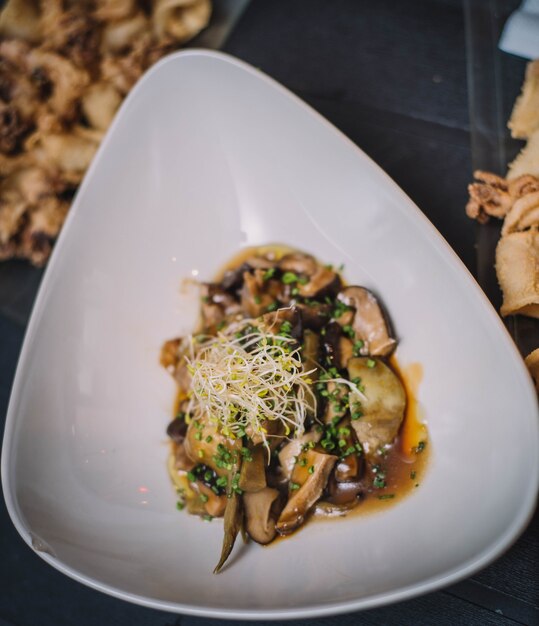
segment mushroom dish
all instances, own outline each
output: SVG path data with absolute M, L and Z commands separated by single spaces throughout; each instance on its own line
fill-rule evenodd
M 391 501 L 407 492 L 397 477 L 405 475 L 410 486 L 418 486 L 417 480 L 423 466 L 416 455 L 425 448 L 426 436 L 410 450 L 402 448 L 401 433 L 409 405 L 406 388 L 390 355 L 397 345 L 381 302 L 363 286 L 345 286 L 340 270 L 321 264 L 310 255 L 274 246 L 249 250 L 214 282 L 201 284 L 201 319 L 195 333 L 165 342 L 160 359 L 178 384 L 177 412 L 166 432 L 172 444 L 167 467 L 178 494 L 178 508 L 208 520 L 224 516 L 224 536 L 221 556 L 214 571 L 219 572 L 230 554 L 238 533 L 262 545 L 292 533 L 313 516 L 343 516 L 368 500 Z

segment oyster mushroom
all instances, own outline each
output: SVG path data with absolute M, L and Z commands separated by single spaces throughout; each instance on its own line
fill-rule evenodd
M 312 442 L 317 443 L 321 438 L 322 434 L 315 430 L 306 433 L 299 437 L 293 439 L 281 449 L 278 456 L 282 471 L 287 480 L 290 480 L 295 463 L 295 458 L 301 454 L 304 445 Z
M 299 311 L 294 307 L 287 307 L 262 315 L 262 321 L 270 333 L 278 335 L 281 331 L 282 325 L 286 322 L 289 330 L 285 331 L 294 339 L 298 341 L 303 336 L 302 320 Z
M 238 451 L 242 446 L 240 439 L 230 440 L 220 433 L 217 426 L 207 421 L 200 421 L 192 420 L 188 427 L 184 443 L 187 454 L 193 460 L 198 463 L 203 463 L 214 471 L 219 476 L 227 476 L 233 470 L 238 459 Z M 230 455 L 230 459 L 225 463 L 219 462 L 219 458 Z M 227 470 L 227 465 L 232 468 Z
M 187 432 L 187 425 L 183 416 L 179 416 L 170 422 L 167 428 L 166 432 L 168 437 L 172 439 L 177 444 L 183 443 Z
M 197 497 L 203 503 L 203 507 L 206 513 L 214 517 L 220 517 L 224 514 L 227 503 L 227 499 L 225 495 L 218 495 L 209 487 L 200 480 L 197 480 L 190 483 L 190 487 Z
M 266 311 L 268 307 L 274 303 L 274 299 L 270 294 L 265 291 L 265 284 L 264 277 L 265 271 L 261 269 L 257 269 L 252 273 L 245 271 L 243 277 L 243 286 L 241 290 L 241 304 L 242 310 L 247 312 L 248 315 L 255 318 L 260 316 Z
M 328 482 L 327 492 L 328 496 L 325 500 L 336 505 L 348 505 L 357 501 L 365 490 L 365 486 L 361 480 L 342 481 L 340 482 L 336 480 L 335 476 L 331 476 Z
M 339 274 L 327 267 L 318 266 L 315 272 L 305 284 L 299 284 L 298 289 L 301 296 L 305 298 L 309 298 L 331 296 L 335 295 L 339 290 L 341 286 L 341 280 Z
M 284 256 L 282 258 L 279 262 L 278 267 L 284 272 L 292 272 L 298 275 L 310 277 L 317 271 L 318 265 L 315 259 L 310 255 L 297 252 L 298 253 L 291 253 Z
M 368 459 L 372 459 L 384 446 L 392 444 L 397 434 L 403 419 L 406 403 L 406 395 L 403 385 L 395 373 L 381 360 L 375 360 L 364 357 L 350 359 L 348 366 L 349 375 L 350 379 L 359 378 L 364 389 L 366 399 L 361 402 L 361 410 L 363 414 L 359 419 L 354 419 L 351 423 Z
M 294 306 L 300 311 L 304 327 L 316 331 L 320 331 L 327 323 L 331 315 L 331 305 L 314 301 L 312 301 L 308 304 L 298 303 Z
M 247 534 L 255 541 L 261 544 L 268 544 L 275 538 L 276 532 L 276 516 L 274 511 L 280 495 L 277 489 L 267 487 L 259 491 L 252 493 L 245 493 L 243 496 Z
M 266 482 L 265 465 L 265 451 L 262 445 L 256 445 L 250 451 L 250 458 L 244 458 L 241 467 L 239 481 L 238 485 L 240 489 L 246 493 L 255 493 L 262 490 L 267 486 Z
M 227 317 L 239 312 L 239 305 L 232 295 L 228 293 L 218 285 L 214 284 L 204 284 L 201 291 L 202 304 L 201 309 L 204 326 L 206 328 L 216 328 Z
M 326 486 L 330 474 L 336 462 L 338 457 L 322 453 L 313 449 L 302 453 L 307 462 L 302 466 L 296 464 L 293 470 L 290 484 L 291 488 L 298 486 L 292 493 L 276 524 L 276 529 L 279 534 L 284 535 L 291 533 L 303 523 L 308 513 L 320 497 Z
M 389 327 L 380 304 L 374 295 L 364 287 L 352 286 L 345 289 L 338 294 L 338 299 L 348 306 L 354 307 L 355 311 L 352 323 L 356 341 L 363 341 L 365 353 L 378 356 L 387 356 L 392 352 L 396 344 L 396 340 L 391 337 Z

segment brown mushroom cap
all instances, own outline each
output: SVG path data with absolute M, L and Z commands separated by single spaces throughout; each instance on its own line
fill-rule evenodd
M 327 267 L 322 266 L 318 266 L 316 272 L 312 275 L 307 283 L 303 284 L 300 283 L 298 287 L 300 295 L 305 298 L 309 298 L 329 296 L 333 296 L 338 292 L 341 287 L 341 280 L 339 274 Z
M 288 254 L 282 257 L 277 266 L 284 272 L 292 272 L 299 275 L 312 276 L 317 271 L 318 265 L 315 259 L 310 255 L 298 252 Z
M 334 476 L 329 478 L 327 491 L 328 493 L 327 501 L 333 504 L 342 505 L 350 504 L 357 501 L 365 489 L 365 488 L 361 480 L 355 480 L 340 482 L 336 480 Z
M 261 544 L 266 544 L 271 542 L 276 535 L 275 520 L 273 513 L 274 506 L 280 495 L 278 490 L 267 487 L 259 491 L 251 493 L 244 493 L 243 500 L 245 512 L 246 528 L 248 534 L 253 540 Z
M 264 279 L 264 275 L 265 271 L 261 269 L 256 269 L 254 273 L 244 272 L 243 277 L 243 286 L 240 293 L 241 299 L 241 309 L 251 317 L 255 318 L 261 316 L 267 310 L 268 306 L 274 303 L 274 299 L 270 294 L 265 291 L 266 287 Z
M 389 327 L 380 304 L 374 295 L 364 287 L 352 286 L 341 291 L 337 297 L 345 304 L 354 308 L 355 312 L 352 325 L 356 339 L 364 342 L 366 354 L 381 356 L 388 356 L 396 346 L 396 341 L 390 335 Z

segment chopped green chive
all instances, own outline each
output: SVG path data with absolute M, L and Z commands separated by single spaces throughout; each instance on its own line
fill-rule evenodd
M 282 277 L 281 281 L 285 284 L 290 284 L 298 281 L 298 277 L 295 273 L 291 272 L 285 272 Z

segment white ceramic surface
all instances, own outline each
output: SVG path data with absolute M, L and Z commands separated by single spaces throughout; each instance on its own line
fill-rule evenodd
M 253 68 L 221 54 L 189 50 L 166 58 L 145 76 L 125 102 L 82 185 L 47 270 L 28 329 L 12 393 L 2 455 L 3 488 L 10 515 L 23 538 L 51 565 L 92 587 L 141 604 L 186 613 L 245 618 L 303 617 L 371 607 L 435 589 L 482 568 L 509 546 L 523 528 L 533 508 L 538 482 L 538 430 L 536 398 L 528 375 L 504 327 L 467 271 L 430 223 L 396 185 L 354 145 L 298 99 Z M 325 262 L 345 263 L 347 279 L 375 289 L 385 301 L 400 338 L 398 357 L 402 364 L 421 362 L 425 373 L 419 399 L 429 423 L 432 458 L 425 482 L 408 499 L 380 514 L 312 524 L 294 537 L 264 549 L 256 545 L 237 549 L 230 566 L 219 577 L 211 574 L 220 548 L 222 523 L 207 523 L 178 511 L 165 469 L 167 450 L 164 432 L 173 408 L 174 384 L 157 363 L 162 340 L 191 329 L 198 304 L 192 293 L 179 291 L 180 279 L 192 275 L 207 279 L 242 246 L 281 242 L 312 252 Z

